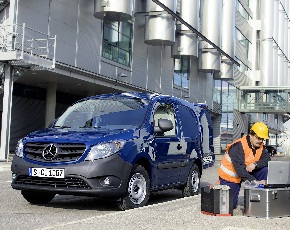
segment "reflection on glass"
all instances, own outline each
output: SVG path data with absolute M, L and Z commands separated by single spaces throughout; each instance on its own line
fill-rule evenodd
M 131 63 L 131 54 L 132 46 L 131 42 L 132 38 L 132 24 L 131 24 L 127 22 L 110 22 L 104 21 L 103 31 L 103 48 L 102 53 L 103 57 L 124 65 L 129 67 Z

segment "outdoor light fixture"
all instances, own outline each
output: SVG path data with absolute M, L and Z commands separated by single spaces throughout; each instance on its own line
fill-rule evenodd
M 118 76 L 123 77 L 128 77 L 128 75 L 124 73 L 119 73 Z

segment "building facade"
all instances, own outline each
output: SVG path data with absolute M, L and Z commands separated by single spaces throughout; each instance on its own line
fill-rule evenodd
M 18 140 L 30 132 L 46 127 L 72 103 L 80 98 L 97 94 L 120 92 L 154 92 L 176 96 L 190 101 L 207 103 L 211 112 L 214 129 L 214 145 L 216 154 L 223 153 L 225 145 L 247 132 L 251 123 L 261 120 L 267 123 L 273 136 L 283 132 L 283 125 L 288 119 L 288 108 L 290 87 L 288 79 L 289 65 L 288 51 L 289 1 L 267 0 L 115 0 L 49 0 L 45 1 L 33 0 L 2 0 L 0 4 L 0 57 L 2 85 L 0 102 L 2 110 L 0 160 L 7 159 L 9 152 L 13 151 Z

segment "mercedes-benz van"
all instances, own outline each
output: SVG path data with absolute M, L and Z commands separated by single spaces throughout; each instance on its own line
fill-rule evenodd
M 171 188 L 181 189 L 183 196 L 191 196 L 199 193 L 200 185 L 200 179 L 203 167 L 202 130 L 199 114 L 195 105 L 179 98 L 164 95 L 139 93 L 122 93 L 95 96 L 83 99 L 73 104 L 51 125 L 46 129 L 34 132 L 19 140 L 12 163 L 12 188 L 19 190 L 27 201 L 33 204 L 44 204 L 50 202 L 56 194 L 108 197 L 116 200 L 121 210 L 139 207 L 146 205 L 151 192 Z

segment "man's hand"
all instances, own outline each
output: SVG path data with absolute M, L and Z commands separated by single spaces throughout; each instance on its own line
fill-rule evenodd
M 252 172 L 256 167 L 256 165 L 257 164 L 253 163 L 251 164 L 247 166 L 246 165 L 246 169 L 248 172 Z
M 264 185 L 268 184 L 266 182 L 266 180 L 263 180 L 259 181 L 255 180 L 250 183 L 253 184 L 257 186 L 261 184 Z

